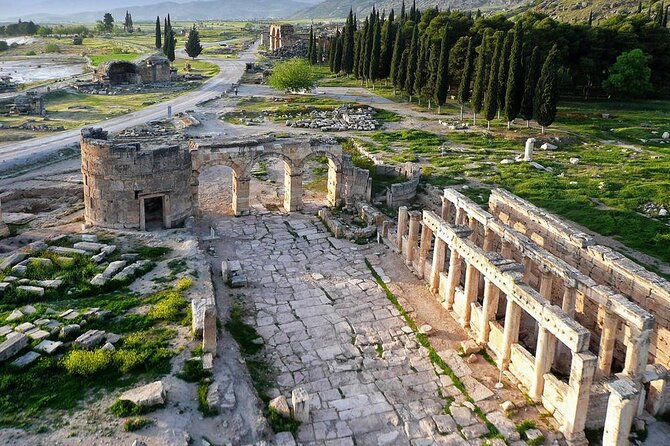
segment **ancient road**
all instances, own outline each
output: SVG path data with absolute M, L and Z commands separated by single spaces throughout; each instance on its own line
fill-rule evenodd
M 90 125 L 101 127 L 108 131 L 115 132 L 167 116 L 167 107 L 172 105 L 172 112 L 177 113 L 194 108 L 198 103 L 215 98 L 229 88 L 232 83 L 238 83 L 244 71 L 246 62 L 254 62 L 258 47 L 257 42 L 247 50 L 241 53 L 237 59 L 204 59 L 209 62 L 217 64 L 220 68 L 220 73 L 207 81 L 199 88 L 195 90 L 168 101 L 153 105 L 129 114 L 99 122 Z M 26 162 L 33 158 L 41 157 L 75 143 L 79 142 L 80 128 L 62 132 L 46 137 L 32 139 L 21 142 L 16 142 L 0 144 L 0 171 L 6 170 L 17 164 Z

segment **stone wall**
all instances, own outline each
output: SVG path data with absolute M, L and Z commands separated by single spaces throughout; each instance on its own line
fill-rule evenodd
M 5 237 L 9 235 L 10 233 L 9 229 L 7 225 L 4 221 L 2 216 L 2 212 L 1 203 L 0 204 L 0 237 Z
M 409 179 L 405 182 L 393 184 L 388 188 L 386 202 L 388 207 L 396 208 L 411 201 L 416 195 L 418 185 L 420 180 L 421 170 L 419 166 L 413 163 L 406 163 L 395 168 L 396 176 L 403 176 Z
M 143 213 L 143 200 L 154 197 L 163 197 L 164 226 L 169 228 L 179 225 L 192 213 L 191 194 L 189 183 L 191 172 L 191 162 L 189 152 L 178 145 L 157 147 L 144 147 L 138 142 L 121 143 L 106 139 L 108 134 L 100 129 L 84 128 L 82 132 L 81 145 L 82 169 L 84 188 L 85 212 L 84 216 L 86 225 L 123 229 L 144 229 Z

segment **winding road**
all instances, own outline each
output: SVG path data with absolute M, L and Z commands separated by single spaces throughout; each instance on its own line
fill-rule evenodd
M 218 59 L 212 58 L 202 59 L 220 66 L 220 72 L 197 89 L 170 100 L 121 116 L 91 124 L 90 126 L 102 127 L 107 131 L 116 132 L 154 120 L 166 117 L 168 105 L 172 107 L 172 113 L 178 113 L 194 108 L 198 103 L 218 97 L 234 83 L 238 83 L 245 70 L 247 62 L 254 62 L 258 47 L 258 41 L 246 50 L 240 53 L 237 59 Z M 19 142 L 13 142 L 0 145 L 0 171 L 4 171 L 18 165 L 46 156 L 72 144 L 78 143 L 81 129 L 74 129 L 48 136 Z

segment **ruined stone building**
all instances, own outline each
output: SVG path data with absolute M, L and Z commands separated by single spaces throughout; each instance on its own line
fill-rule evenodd
M 112 86 L 128 84 L 133 85 L 137 84 L 169 82 L 171 79 L 171 69 L 169 60 L 161 54 L 154 54 L 143 61 L 137 64 L 127 61 L 114 60 L 101 63 L 95 70 L 93 76 L 94 81 L 106 86 Z
M 44 101 L 42 96 L 32 92 L 30 92 L 24 95 L 15 96 L 13 103 L 9 108 L 9 115 L 28 115 L 43 116 L 45 113 Z
M 232 206 L 235 216 L 249 213 L 249 190 L 252 169 L 255 164 L 268 158 L 278 158 L 284 164 L 284 209 L 289 212 L 303 209 L 303 170 L 306 162 L 317 157 L 325 156 L 328 160 L 328 184 L 327 201 L 333 206 L 369 197 L 370 179 L 367 171 L 354 167 L 349 156 L 344 153 L 341 146 L 330 140 L 283 140 L 279 142 L 270 137 L 258 140 L 234 141 L 191 141 L 186 145 L 142 139 L 109 139 L 107 133 L 99 129 L 86 128 L 82 130 L 81 145 L 82 169 L 84 186 L 85 220 L 86 225 L 114 228 L 128 228 L 144 230 L 149 227 L 170 228 L 181 225 L 188 217 L 198 215 L 198 198 L 199 176 L 206 169 L 213 166 L 226 166 L 231 168 L 233 177 Z
M 275 51 L 283 47 L 293 45 L 296 41 L 295 31 L 293 25 L 287 24 L 270 24 L 269 41 L 270 50 Z
M 645 411 L 655 415 L 670 410 L 669 376 L 670 360 L 670 323 L 667 316 L 670 303 L 670 283 L 594 240 L 570 224 L 505 191 L 497 189 L 491 193 L 488 212 L 455 190 L 447 189 L 444 193 L 441 213 L 400 210 L 396 232 L 386 231 L 391 246 L 404 256 L 407 264 L 417 276 L 426 280 L 430 289 L 442 305 L 479 344 L 488 348 L 500 369 L 535 401 L 542 404 L 561 425 L 560 429 L 570 445 L 586 445 L 584 429 L 604 429 L 603 445 L 626 445 L 634 419 Z

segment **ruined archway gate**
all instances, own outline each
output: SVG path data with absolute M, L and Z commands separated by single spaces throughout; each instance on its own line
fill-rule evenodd
M 238 142 L 206 142 L 192 141 L 189 145 L 192 164 L 191 188 L 193 198 L 194 212 L 197 216 L 199 175 L 206 169 L 213 166 L 226 166 L 231 168 L 233 172 L 232 208 L 236 216 L 243 215 L 249 212 L 249 186 L 251 178 L 251 171 L 255 164 L 269 158 L 280 159 L 284 165 L 284 207 L 287 212 L 302 210 L 303 183 L 302 178 L 304 167 L 308 160 L 323 156 L 328 159 L 327 199 L 330 206 L 335 206 L 341 204 L 343 193 L 343 150 L 339 144 L 325 143 L 319 140 L 311 140 L 309 144 L 303 142 L 293 141 L 281 143 L 268 139 L 245 144 Z
M 333 206 L 366 199 L 370 188 L 369 171 L 353 167 L 350 155 L 345 154 L 341 146 L 332 139 L 289 139 L 275 140 L 272 136 L 250 140 L 226 140 L 220 139 L 194 140 L 180 144 L 161 143 L 153 138 L 123 138 L 109 139 L 107 133 L 101 129 L 86 128 L 82 130 L 81 146 L 85 212 L 85 225 L 122 229 L 146 229 L 145 200 L 161 199 L 164 228 L 178 227 L 189 217 L 199 215 L 198 190 L 200 174 L 207 168 L 215 166 L 229 166 L 233 173 L 233 208 L 235 215 L 243 215 L 249 212 L 249 186 L 253 165 L 267 158 L 279 159 L 284 163 L 285 179 L 284 208 L 289 212 L 302 210 L 302 176 L 306 162 L 317 157 L 327 157 L 329 166 L 327 200 Z

